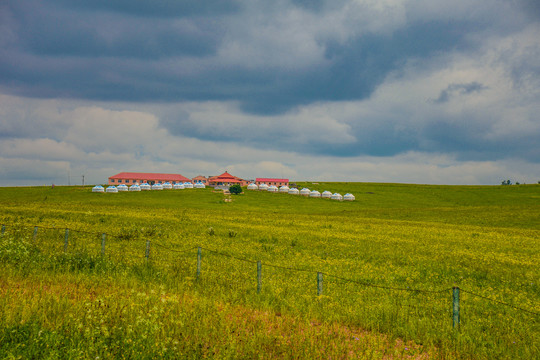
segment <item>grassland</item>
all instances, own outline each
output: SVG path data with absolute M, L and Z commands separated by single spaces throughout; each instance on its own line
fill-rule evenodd
M 310 188 L 356 194 L 356 202 L 341 202 L 262 192 L 247 192 L 228 202 L 212 189 L 110 194 L 94 194 L 89 187 L 0 188 L 0 222 L 7 225 L 0 243 L 0 358 L 48 357 L 53 358 L 98 357 L 275 358 L 512 358 L 525 359 L 540 358 L 540 186 L 443 186 L 354 183 L 301 183 Z M 452 291 L 453 286 L 461 287 L 461 322 L 458 330 L 452 327 Z M 201 277 L 196 279 L 197 247 L 203 247 Z M 258 294 L 256 263 L 262 261 L 262 290 Z M 324 272 L 322 296 L 317 294 L 316 272 Z M 101 255 L 101 233 L 106 233 L 105 257 Z M 65 227 L 70 229 L 68 248 L 64 251 Z M 149 260 L 145 260 L 147 240 L 150 244 Z M 34 238 L 33 226 L 40 227 Z

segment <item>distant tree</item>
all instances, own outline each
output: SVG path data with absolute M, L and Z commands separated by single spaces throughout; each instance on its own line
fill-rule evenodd
M 509 180 L 504 180 L 503 182 L 502 180 L 502 185 L 510 185 L 513 183 Z
M 242 189 L 240 185 L 238 184 L 236 184 L 229 187 L 229 192 L 234 195 L 242 193 Z

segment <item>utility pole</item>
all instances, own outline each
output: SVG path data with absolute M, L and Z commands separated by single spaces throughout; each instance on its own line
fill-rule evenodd
M 82 178 L 82 185 L 84 188 L 85 182 L 85 176 L 83 173 Z

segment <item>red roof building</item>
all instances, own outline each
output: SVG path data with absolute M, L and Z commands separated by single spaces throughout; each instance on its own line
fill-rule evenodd
M 248 183 L 248 181 L 237 177 L 230 174 L 227 171 L 222 174 L 217 176 L 211 177 L 208 180 L 209 185 L 212 186 L 229 186 L 233 185 L 238 184 L 242 186 L 246 186 Z
M 118 174 L 108 178 L 108 185 L 115 185 L 124 184 L 128 185 L 137 183 L 141 184 L 145 182 L 151 185 L 158 183 L 164 184 L 162 183 L 168 182 L 172 184 L 179 183 L 189 182 L 191 180 L 179 174 L 146 173 L 122 172 Z
M 289 179 L 268 178 L 256 178 L 256 179 L 255 183 L 258 185 L 264 184 L 269 185 L 282 186 L 287 185 L 288 187 L 289 183 Z
M 193 178 L 192 179 L 193 184 L 200 182 L 204 184 L 204 185 L 208 185 L 208 178 L 204 176 L 200 175 Z

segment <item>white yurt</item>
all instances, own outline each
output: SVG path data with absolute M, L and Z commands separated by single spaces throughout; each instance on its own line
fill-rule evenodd
M 259 190 L 267 191 L 269 186 L 266 184 L 264 183 L 259 185 Z
M 306 188 L 302 188 L 304 189 L 300 190 L 300 195 L 305 196 L 309 196 L 311 192 L 310 189 Z
M 118 193 L 118 189 L 113 185 L 112 186 L 108 186 L 106 190 L 107 193 Z
M 300 191 L 296 188 L 292 187 L 294 188 L 290 188 L 288 192 L 288 194 L 297 195 L 299 195 Z
M 322 198 L 331 198 L 332 194 L 330 191 L 324 191 L 321 195 Z
M 163 190 L 163 185 L 159 183 L 157 183 L 151 186 L 152 191 L 153 190 Z
M 331 199 L 336 200 L 341 200 L 339 201 L 343 200 L 343 196 L 342 195 L 338 193 L 335 193 L 331 195 Z
M 186 182 L 182 185 L 184 185 L 184 189 L 193 189 L 194 187 L 192 183 L 190 182 Z
M 146 182 L 142 184 L 141 183 L 140 188 L 142 191 L 146 191 L 151 190 L 151 186 L 147 183 Z
M 349 201 L 353 201 L 355 200 L 355 196 L 352 194 L 348 193 L 344 195 L 343 200 Z
M 179 182 L 178 182 L 174 184 L 173 188 L 176 189 L 184 189 L 184 184 Z
M 129 190 L 128 186 L 124 184 L 121 184 L 117 186 L 117 190 L 123 192 L 125 192 Z
M 289 189 L 290 190 L 288 186 L 284 185 L 280 187 L 279 190 L 280 193 L 288 193 Z
M 129 191 L 141 191 L 141 188 L 139 184 L 138 183 L 134 183 L 136 184 L 131 185 L 129 189 Z
M 274 192 L 272 193 L 278 192 L 278 187 L 274 185 L 272 185 L 268 187 L 267 191 L 270 192 Z
M 206 188 L 206 187 L 203 183 L 199 181 L 200 182 L 197 182 L 194 186 L 194 188 L 201 189 Z
M 314 190 L 312 191 L 311 191 L 309 195 L 310 197 L 319 198 L 321 197 L 321 193 L 319 191 L 315 190 Z
M 168 189 L 172 189 L 172 184 L 168 182 L 166 182 L 162 185 L 164 190 L 166 189 L 170 190 Z
M 97 185 L 92 188 L 92 192 L 104 193 L 103 192 L 105 191 L 104 187 L 100 185 Z
M 257 184 L 253 183 L 250 183 L 247 187 L 248 190 L 258 190 L 258 188 Z

